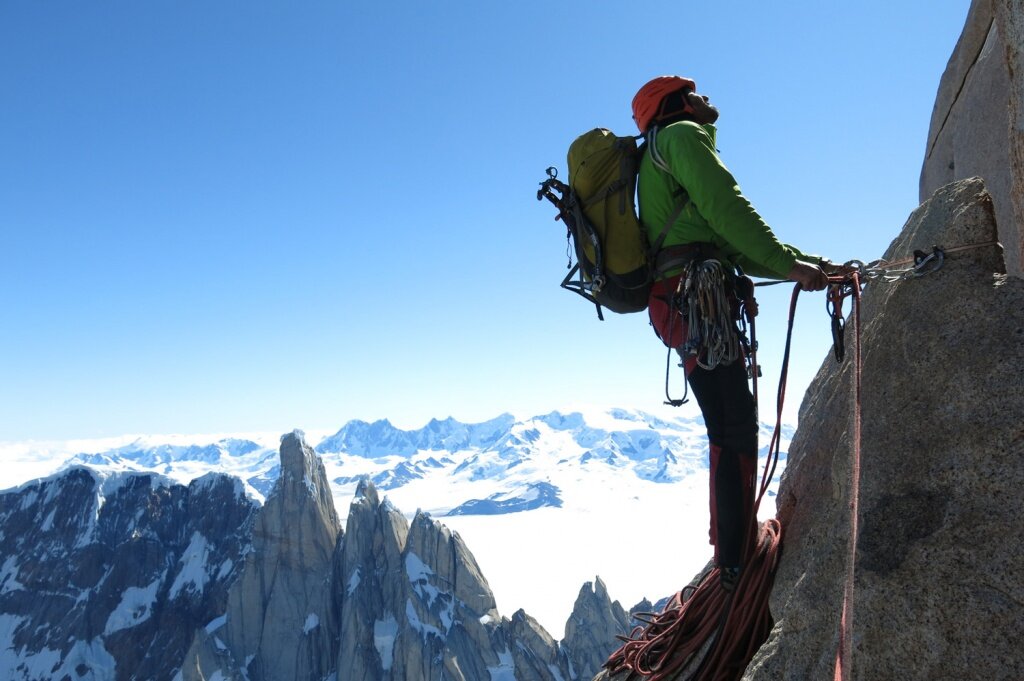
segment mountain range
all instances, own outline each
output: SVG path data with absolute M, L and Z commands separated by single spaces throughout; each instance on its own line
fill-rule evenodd
M 351 424 L 321 444 L 338 470 L 366 464 L 356 476 L 344 528 L 334 500 L 337 486 L 351 484 L 345 476 L 329 479 L 325 462 L 297 431 L 282 436 L 276 462 L 256 443 L 232 439 L 211 444 L 135 446 L 73 456 L 57 473 L 0 493 L 0 676 L 13 679 L 173 679 L 179 681 L 302 679 L 415 679 L 576 681 L 592 678 L 616 641 L 633 623 L 599 577 L 580 587 L 559 641 L 522 607 L 505 618 L 480 564 L 461 535 L 419 508 L 410 520 L 388 498 L 381 499 L 372 477 L 384 473 L 393 490 L 447 481 L 447 519 L 525 518 L 579 504 L 578 490 L 565 486 L 575 476 L 575 487 L 603 486 L 611 474 L 630 484 L 667 488 L 695 463 L 671 454 L 673 425 L 661 423 L 657 432 L 639 414 L 609 413 L 609 420 L 642 426 L 621 430 L 590 426 L 580 414 L 546 416 L 519 424 L 504 417 L 481 425 L 433 422 L 423 431 L 401 432 L 385 424 Z M 499 544 L 553 573 L 567 561 L 491 529 Z M 195 466 L 251 472 L 245 479 L 212 471 L 184 486 L 167 477 Z M 547 599 L 559 591 L 555 580 L 531 580 L 518 578 Z M 458 503 L 467 493 L 496 486 L 507 490 Z M 546 534 L 565 540 L 546 515 Z M 375 435 L 389 438 L 387 448 L 376 445 Z
M 550 631 L 559 631 L 572 610 L 572 593 L 598 573 L 616 596 L 631 602 L 672 593 L 707 561 L 706 534 L 706 439 L 700 418 L 659 419 L 643 412 L 616 409 L 603 412 L 552 413 L 519 420 L 506 413 L 478 424 L 434 419 L 419 429 L 403 430 L 386 421 L 350 421 L 314 445 L 324 466 L 341 527 L 346 526 L 348 505 L 362 482 L 367 480 L 410 519 L 424 512 L 463 536 L 485 572 L 501 607 L 525 608 Z M 102 475 L 149 472 L 183 485 L 212 472 L 231 475 L 254 505 L 263 504 L 281 474 L 278 451 L 264 440 L 233 437 L 212 440 L 198 436 L 191 441 L 147 437 L 119 447 L 80 453 L 52 463 L 55 470 L 83 467 Z M 653 568 L 642 586 L 627 578 L 629 562 L 603 549 L 608 538 L 629 531 L 640 541 L 659 541 L 659 527 L 634 522 L 639 515 L 669 519 L 678 540 L 665 548 L 677 566 Z M 768 427 L 763 427 L 762 442 L 768 442 Z M 793 430 L 784 428 L 785 443 Z M 559 568 L 551 571 L 550 558 Z

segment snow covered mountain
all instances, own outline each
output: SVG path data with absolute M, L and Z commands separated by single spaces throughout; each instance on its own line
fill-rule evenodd
M 637 411 L 613 410 L 601 414 L 553 413 L 520 421 L 507 414 L 478 424 L 464 424 L 453 419 L 433 420 L 419 430 L 401 430 L 385 419 L 376 422 L 352 421 L 314 446 L 325 462 L 338 508 L 342 510 L 361 479 L 370 479 L 377 488 L 413 504 L 404 505 L 429 511 L 433 516 L 511 513 L 548 506 L 562 507 L 563 488 L 572 488 L 611 469 L 617 472 L 617 485 L 632 485 L 636 480 L 672 484 L 706 468 L 704 429 L 700 418 L 682 418 L 665 421 Z M 103 451 L 77 454 L 63 462 L 61 467 L 83 465 L 102 472 L 144 471 L 157 473 L 184 483 L 213 470 L 243 479 L 251 496 L 262 502 L 279 475 L 276 447 L 233 437 L 210 443 L 194 444 L 135 443 Z M 784 428 L 784 443 L 788 441 L 793 429 Z M 768 431 L 765 425 L 762 440 L 767 441 Z
M 153 473 L 102 474 L 79 466 L 0 494 L 0 678 L 39 681 L 51 679 L 221 681 L 336 680 L 577 681 L 591 678 L 618 634 L 629 628 L 628 617 L 599 580 L 580 589 L 566 636 L 558 643 L 522 609 L 504 618 L 474 557 L 460 537 L 421 511 L 410 521 L 366 480 L 360 482 L 349 510 L 347 530 L 340 527 L 322 460 L 296 432 L 281 438 L 278 479 L 262 507 L 247 498 L 236 478 L 210 473 L 185 487 Z
M 474 553 L 503 611 L 524 608 L 551 632 L 558 632 L 565 622 L 580 584 L 599 574 L 613 596 L 631 604 L 647 596 L 656 599 L 674 591 L 705 563 L 710 554 L 707 539 L 706 439 L 700 418 L 660 419 L 641 412 L 620 409 L 597 413 L 552 413 L 521 420 L 505 414 L 481 423 L 465 424 L 452 419 L 433 420 L 421 429 L 403 431 L 384 419 L 376 422 L 352 421 L 314 445 L 323 462 L 340 523 L 344 527 L 350 502 L 362 480 L 368 480 L 411 520 L 417 511 L 428 514 L 461 535 Z M 184 441 L 179 437 L 168 443 L 153 437 L 101 451 L 82 452 L 54 464 L 54 469 L 86 466 L 104 476 L 134 472 L 153 472 L 183 485 L 211 471 L 237 477 L 250 497 L 262 505 L 281 473 L 276 443 L 244 438 Z M 613 539 L 629 532 L 635 545 L 663 544 L 667 560 L 651 568 L 641 585 L 629 576 L 635 561 L 616 552 Z M 764 426 L 761 441 L 767 444 L 771 430 Z M 784 429 L 784 451 L 792 431 Z M 665 542 L 666 527 L 675 541 Z M 637 522 L 647 518 L 657 518 L 657 523 Z
M 227 605 L 227 588 L 239 575 L 243 557 L 251 550 L 251 522 L 259 507 L 245 495 L 237 479 L 211 473 L 184 487 L 155 474 L 104 474 L 78 467 L 0 494 L 0 679 L 168 679 L 180 665 L 194 632 L 219 616 Z

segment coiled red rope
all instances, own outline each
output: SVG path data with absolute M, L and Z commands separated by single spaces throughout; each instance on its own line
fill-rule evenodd
M 646 613 L 635 616 L 645 625 L 636 627 L 603 666 L 615 674 L 628 671 L 627 679 L 642 677 L 649 681 L 684 679 L 695 681 L 735 681 L 740 678 L 755 653 L 766 639 L 773 625 L 768 603 L 780 555 L 782 528 L 777 517 L 761 523 L 756 540 L 748 547 L 745 565 L 734 591 L 728 592 L 721 586 L 718 567 L 707 571 L 696 586 L 689 586 L 676 593 L 661 613 Z M 852 655 L 853 588 L 860 448 L 860 327 L 859 318 L 860 280 L 856 272 L 840 277 L 830 277 L 832 288 L 830 301 L 833 314 L 840 314 L 844 297 L 853 296 L 857 340 L 855 344 L 856 398 L 854 462 L 852 467 L 851 530 L 835 681 L 848 681 Z M 775 473 L 780 452 L 782 418 L 796 306 L 800 288 L 797 284 L 791 298 L 785 347 L 777 396 L 777 418 L 753 511 L 755 515 Z M 755 401 L 757 368 L 755 356 L 753 363 L 755 382 Z

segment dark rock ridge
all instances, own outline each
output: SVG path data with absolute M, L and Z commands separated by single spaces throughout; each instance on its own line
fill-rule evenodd
M 77 468 L 0 495 L 0 639 L 0 679 L 169 679 L 177 669 L 195 631 L 222 613 L 227 605 L 227 587 L 240 573 L 244 555 L 249 549 L 255 504 L 244 496 L 240 482 L 223 475 L 206 476 L 182 487 L 150 474 L 126 474 L 103 478 L 86 468 Z
M 0 635 L 8 638 L 0 648 L 0 679 L 153 679 L 247 681 L 290 679 L 374 681 L 431 680 L 571 681 L 589 677 L 590 670 L 615 647 L 615 635 L 626 633 L 628 618 L 599 581 L 584 586 L 560 644 L 521 609 L 507 619 L 498 613 L 491 590 L 463 539 L 422 512 L 410 521 L 363 480 L 350 507 L 346 532 L 341 530 L 319 457 L 296 431 L 281 438 L 281 473 L 262 508 L 244 496 L 241 481 L 223 476 L 206 476 L 185 487 L 147 473 L 104 477 L 81 467 L 0 495 Z
M 546 482 L 537 482 L 526 485 L 525 489 L 492 495 L 486 499 L 476 499 L 467 501 L 445 514 L 450 516 L 461 515 L 492 515 L 526 511 L 544 507 L 562 507 L 562 501 L 557 487 Z

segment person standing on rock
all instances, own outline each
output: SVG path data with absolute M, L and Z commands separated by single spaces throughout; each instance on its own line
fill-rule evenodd
M 741 274 L 796 281 L 806 292 L 826 289 L 829 275 L 845 269 L 779 241 L 740 190 L 734 177 L 722 162 L 716 148 L 718 109 L 697 92 L 694 80 L 677 76 L 660 76 L 643 85 L 632 100 L 633 118 L 648 144 L 638 174 L 639 215 L 651 243 L 662 243 L 656 259 L 656 280 L 649 299 L 649 318 L 660 340 L 680 353 L 688 381 L 702 412 L 710 444 L 710 537 L 723 588 L 732 592 L 739 581 L 743 564 L 757 533 L 753 507 L 758 445 L 758 419 L 748 380 L 742 338 L 737 326 L 741 301 L 756 315 L 750 281 Z

